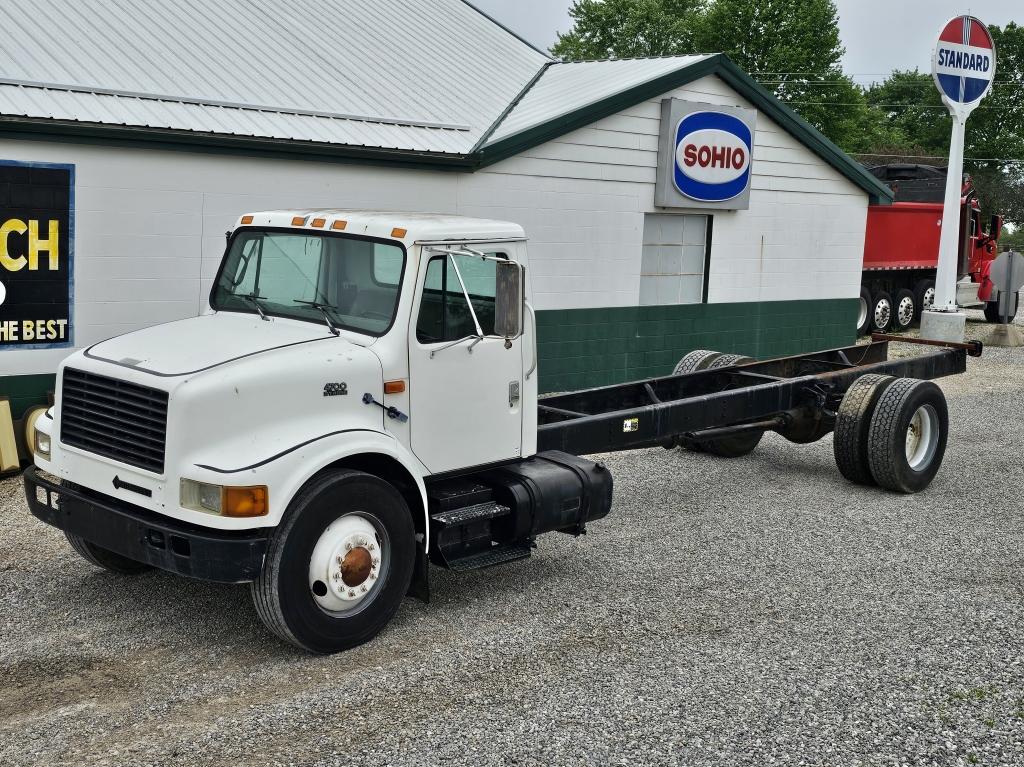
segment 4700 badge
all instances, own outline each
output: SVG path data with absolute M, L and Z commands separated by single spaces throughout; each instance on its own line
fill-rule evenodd
M 69 165 L 0 161 L 0 349 L 55 348 L 71 346 L 73 341 L 72 311 L 74 166 Z

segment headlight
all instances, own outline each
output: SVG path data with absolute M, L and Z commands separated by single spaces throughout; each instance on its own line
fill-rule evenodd
M 198 511 L 232 517 L 253 517 L 266 515 L 269 510 L 267 486 L 232 487 L 209 484 L 183 478 L 180 482 L 180 503 L 182 507 Z
M 51 450 L 51 440 L 50 436 L 43 433 L 36 428 L 34 431 L 34 445 L 33 447 L 34 453 L 47 460 L 50 458 Z

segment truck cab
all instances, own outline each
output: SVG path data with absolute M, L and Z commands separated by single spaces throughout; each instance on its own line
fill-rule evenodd
M 495 493 L 521 481 L 508 472 L 539 466 L 554 477 L 547 503 L 581 497 L 579 471 L 596 471 L 589 463 L 567 455 L 568 469 L 537 458 L 536 327 L 528 298 L 525 232 L 515 224 L 446 216 L 330 210 L 286 210 L 243 214 L 233 228 L 211 290 L 208 313 L 102 341 L 69 357 L 59 369 L 55 406 L 37 421 L 34 484 L 29 499 L 34 514 L 64 529 L 73 547 L 95 564 L 129 573 L 152 565 L 190 576 L 228 582 L 252 582 L 257 610 L 280 637 L 313 651 L 333 651 L 367 640 L 385 623 L 407 591 L 426 595 L 426 559 L 457 567 L 526 555 L 538 532 L 582 526 L 580 515 L 538 520 L 535 502 L 498 504 Z M 589 517 L 603 516 L 610 500 L 610 477 Z M 504 479 L 486 478 L 504 466 Z

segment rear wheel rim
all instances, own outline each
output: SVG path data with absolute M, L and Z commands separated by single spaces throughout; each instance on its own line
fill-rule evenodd
M 382 590 L 390 568 L 390 544 L 387 532 L 380 520 L 370 514 L 357 512 L 343 515 L 327 526 L 314 547 L 310 558 L 308 579 L 311 597 L 321 610 L 332 617 L 350 617 L 363 611 L 375 601 Z
M 857 327 L 860 328 L 865 325 L 869 311 L 869 305 L 862 295 L 859 300 L 859 309 Z
M 889 300 L 884 299 L 876 302 L 874 310 L 874 320 L 877 327 L 888 327 L 891 315 L 891 306 Z
M 916 471 L 923 471 L 930 465 L 936 454 L 940 430 L 938 413 L 932 405 L 925 404 L 918 408 L 911 418 L 907 428 L 905 445 L 906 457 L 910 468 Z
M 900 325 L 904 327 L 912 323 L 914 316 L 914 303 L 912 298 L 908 297 L 904 297 L 900 302 L 897 309 L 897 315 Z
M 922 309 L 928 309 L 933 305 L 935 296 L 935 290 L 933 286 L 924 291 L 922 301 Z

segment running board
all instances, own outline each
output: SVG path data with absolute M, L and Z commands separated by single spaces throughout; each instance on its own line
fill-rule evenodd
M 531 547 L 526 544 L 506 544 L 492 547 L 492 549 L 448 562 L 448 566 L 452 571 L 459 572 L 485 568 L 521 559 L 531 557 Z

